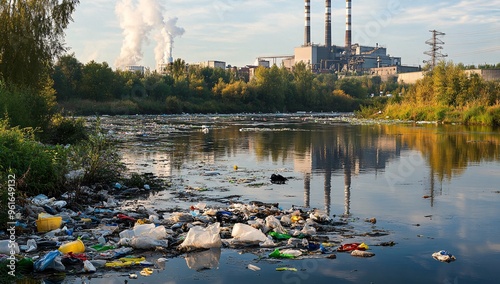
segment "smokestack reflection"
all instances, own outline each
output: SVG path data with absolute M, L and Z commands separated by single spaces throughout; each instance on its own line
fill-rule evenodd
M 329 215 L 330 215 L 331 193 L 331 182 L 332 170 L 330 166 L 325 172 L 324 189 L 325 209 L 326 213 Z
M 348 216 L 349 214 L 350 216 L 350 210 L 351 182 L 351 166 L 352 166 L 349 158 L 347 158 L 344 165 L 344 215 Z
M 305 173 L 304 180 L 304 206 L 307 208 L 311 207 L 310 206 L 310 190 L 311 178 L 311 174 L 309 173 Z

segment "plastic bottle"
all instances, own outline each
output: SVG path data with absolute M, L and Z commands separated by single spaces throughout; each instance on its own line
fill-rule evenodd
M 110 250 L 115 248 L 114 246 L 110 245 L 97 244 L 97 245 L 92 246 L 90 247 L 98 252 L 100 252 Z
M 291 259 L 295 258 L 295 256 L 290 254 L 285 254 L 280 252 L 279 249 L 275 249 L 269 256 L 269 257 L 274 258 L 282 258 Z
M 20 249 L 18 244 L 16 243 L 18 242 L 12 242 L 9 240 L 1 240 L 0 243 L 0 253 L 2 254 L 6 254 L 8 255 L 12 253 L 10 252 L 15 252 L 13 253 L 18 254 L 20 253 Z
M 291 236 L 287 234 L 283 234 L 272 231 L 269 234 L 269 235 L 278 240 L 283 240 L 292 238 L 291 237 Z

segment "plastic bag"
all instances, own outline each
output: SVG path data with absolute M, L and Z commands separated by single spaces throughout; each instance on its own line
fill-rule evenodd
M 84 266 L 84 271 L 87 272 L 91 273 L 96 272 L 96 268 L 95 267 L 89 260 L 86 260 L 83 262 Z
M 145 236 L 140 236 L 142 237 L 133 237 L 130 242 L 130 246 L 131 246 L 136 249 L 142 249 L 146 250 L 149 249 L 153 249 L 157 247 L 168 247 L 168 240 L 158 240 L 154 238 Z
M 316 235 L 316 230 L 310 223 L 306 222 L 306 223 L 301 231 L 304 235 L 312 236 Z
M 288 226 L 290 226 L 292 222 L 292 221 L 289 215 L 285 215 L 281 217 L 280 221 L 283 225 Z
M 125 230 L 119 233 L 120 238 L 131 238 L 135 236 L 134 231 L 132 230 L 126 229 L 128 230 Z
M 35 271 L 43 271 L 49 267 L 49 265 L 53 264 L 55 260 L 58 256 L 61 256 L 61 252 L 57 250 L 55 250 L 48 253 L 41 258 L 36 261 L 35 260 L 34 267 Z
M 265 220 L 266 220 L 266 226 L 273 229 L 275 232 L 283 234 L 288 234 L 287 230 L 282 226 L 279 220 L 275 217 L 271 215 L 269 216 L 267 216 Z
M 196 226 L 191 228 L 186 236 L 185 240 L 179 247 L 179 249 L 184 250 L 189 250 L 201 248 L 214 248 L 221 247 L 222 244 L 221 239 L 219 234 L 220 230 L 220 223 L 217 222 L 204 228 L 200 226 Z
M 238 223 L 233 226 L 232 235 L 235 238 L 242 242 L 252 243 L 265 242 L 267 239 L 266 235 L 261 231 L 250 226 L 245 224 L 239 223 Z
M 167 236 L 166 228 L 164 226 L 160 226 L 156 227 L 155 226 L 154 224 L 144 224 L 142 225 L 136 225 L 134 228 L 134 236 L 138 237 L 141 236 L 146 236 L 151 237 L 157 239 L 165 239 Z
M 66 206 L 67 204 L 67 202 L 62 200 L 58 201 L 53 202 L 52 206 L 57 208 L 60 209 Z
M 58 256 L 45 268 L 48 269 L 52 269 L 60 272 L 64 272 L 66 269 L 65 265 L 62 262 L 62 258 L 59 256 Z
M 27 247 L 26 252 L 32 252 L 37 250 L 37 245 L 35 240 L 33 239 L 29 239 L 27 242 Z
M 155 228 L 155 225 L 153 224 L 136 224 L 133 229 L 135 237 L 136 236 L 142 236 L 140 235 L 148 236 L 150 231 Z
M 260 243 L 259 244 L 260 247 L 275 247 L 278 245 L 273 241 L 272 237 L 267 237 L 265 241 Z

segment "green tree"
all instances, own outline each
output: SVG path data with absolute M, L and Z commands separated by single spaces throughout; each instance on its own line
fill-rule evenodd
M 58 100 L 66 100 L 74 98 L 79 98 L 78 88 L 81 82 L 82 76 L 82 70 L 83 64 L 77 60 L 74 53 L 73 54 L 67 55 L 60 57 L 53 70 L 52 78 L 54 81 L 54 88 L 56 91 L 56 96 Z
M 117 89 L 116 84 L 117 80 L 116 79 L 115 74 L 106 62 L 98 63 L 93 60 L 83 66 L 82 71 L 82 78 L 80 87 L 80 91 L 83 98 L 98 101 L 104 101 L 109 100 L 113 98 Z
M 311 71 L 310 65 L 306 65 L 304 62 L 300 61 L 301 62 L 296 63 L 292 71 L 294 84 L 296 93 L 296 101 L 299 105 L 299 107 L 304 107 L 312 105 L 312 93 L 313 75 Z
M 359 98 L 366 98 L 367 94 L 367 90 L 363 87 L 361 82 L 359 79 L 355 78 L 343 78 L 345 79 L 338 80 L 336 83 L 336 89 L 342 90 L 346 94 L 352 96 L 350 97 Z
M 170 75 L 174 78 L 175 82 L 177 82 L 182 81 L 186 79 L 187 74 L 186 69 L 187 71 L 187 66 L 185 61 L 179 58 L 173 62 L 173 63 L 168 66 L 167 70 Z
M 261 66 L 256 69 L 252 84 L 256 87 L 258 94 L 258 98 L 266 107 L 266 111 L 274 111 L 281 110 L 284 104 L 285 100 L 285 95 L 286 87 L 284 83 L 284 77 L 282 73 L 279 68 L 275 65 L 270 68 L 265 68 Z
M 53 64 L 53 59 L 64 51 L 63 37 L 65 29 L 71 20 L 71 15 L 80 1 L 72 0 L 0 0 L 0 86 L 0 111 L 9 117 L 10 125 L 18 125 L 22 127 L 38 127 L 44 130 L 48 128 L 52 116 L 55 112 L 55 93 L 53 89 L 53 82 L 50 75 Z
M 80 0 L 0 0 L 0 77 L 9 84 L 28 87 L 34 90 L 40 90 L 46 87 L 53 64 L 53 59 L 65 50 L 63 42 L 64 32 L 71 20 L 71 16 Z

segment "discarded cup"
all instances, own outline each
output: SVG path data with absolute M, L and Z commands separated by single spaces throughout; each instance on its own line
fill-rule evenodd
M 71 242 L 69 242 L 64 244 L 60 246 L 58 250 L 62 253 L 65 254 L 72 252 L 73 253 L 81 253 L 85 252 L 85 246 L 83 242 L 79 239 L 76 240 Z

